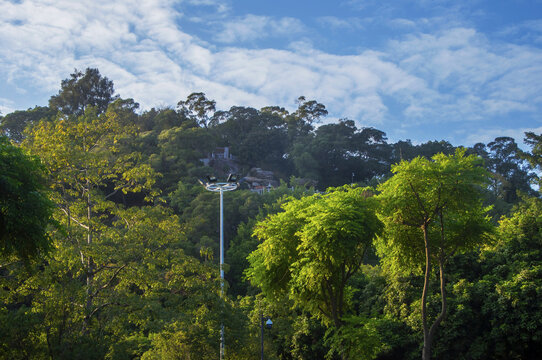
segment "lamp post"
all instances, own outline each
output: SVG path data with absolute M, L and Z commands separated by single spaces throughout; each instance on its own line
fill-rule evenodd
M 223 229 L 224 225 L 223 220 L 223 192 L 236 190 L 238 187 L 237 176 L 230 174 L 228 177 L 226 182 L 219 182 L 216 177 L 207 176 L 207 181 L 199 180 L 206 190 L 213 192 L 219 192 L 220 196 L 220 271 L 221 285 L 220 296 L 224 297 L 224 272 L 223 268 L 224 260 L 224 233 Z M 220 336 L 220 360 L 224 360 L 225 350 L 224 329 L 224 325 L 222 321 Z
M 265 322 L 266 316 L 265 318 L 261 312 L 260 314 L 260 318 L 261 338 L 261 360 L 264 360 L 264 325 L 265 323 L 265 327 L 269 329 L 272 327 L 273 323 L 271 319 L 267 317 L 267 319 Z

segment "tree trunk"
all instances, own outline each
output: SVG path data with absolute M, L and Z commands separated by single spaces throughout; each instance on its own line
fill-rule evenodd
M 445 317 L 447 310 L 447 302 L 445 285 L 444 270 L 444 260 L 442 256 L 440 256 L 439 259 L 440 286 L 441 296 L 441 311 L 439 315 L 432 325 L 429 331 L 429 341 L 432 342 L 437 328 Z
M 422 225 L 422 229 L 424 238 L 425 249 L 426 263 L 424 281 L 424 285 L 422 295 L 422 307 L 421 312 L 422 316 L 423 330 L 424 341 L 422 353 L 422 360 L 430 360 L 431 354 L 431 347 L 432 337 L 428 328 L 427 321 L 427 296 L 429 289 L 429 281 L 431 269 L 431 261 L 430 256 L 431 256 L 428 238 L 428 224 L 426 223 Z
M 439 256 L 439 275 L 440 281 L 441 303 L 441 311 L 429 329 L 427 325 L 426 301 L 427 293 L 426 288 L 429 282 L 430 263 L 426 258 L 426 270 L 423 295 L 422 296 L 422 314 L 424 334 L 424 345 L 422 355 L 422 360 L 429 360 L 431 357 L 431 348 L 436 330 L 446 315 L 447 309 L 447 299 L 445 286 L 444 257 L 441 253 Z M 426 246 L 426 256 L 430 254 Z M 427 235 L 424 232 L 424 237 Z
M 86 288 L 87 296 L 85 308 L 86 313 L 84 319 L 83 329 L 83 333 L 86 333 L 88 331 L 90 319 L 90 315 L 92 311 L 93 301 L 93 291 L 92 291 L 94 276 L 94 264 L 92 256 L 87 256 L 86 283 Z M 88 223 L 87 238 L 87 244 L 91 245 L 93 240 L 92 233 L 91 217 L 92 213 L 92 208 L 91 197 L 90 193 L 91 189 L 87 179 L 87 219 Z

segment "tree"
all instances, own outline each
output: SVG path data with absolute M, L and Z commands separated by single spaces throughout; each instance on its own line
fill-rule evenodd
M 106 77 L 102 77 L 98 69 L 88 67 L 84 73 L 75 69 L 68 79 L 62 80 L 61 85 L 58 95 L 52 96 L 49 101 L 49 108 L 59 111 L 67 115 L 72 115 L 81 116 L 89 106 L 95 107 L 97 115 L 105 112 L 109 104 L 119 97 L 114 95 L 114 89 L 113 82 Z
M 393 177 L 379 186 L 380 213 L 385 225 L 384 235 L 380 238 L 378 252 L 386 266 L 396 272 L 403 270 L 414 271 L 425 262 L 424 282 L 421 300 L 421 312 L 424 340 L 422 359 L 429 360 L 431 355 L 431 347 L 437 328 L 444 318 L 447 310 L 447 301 L 445 283 L 445 265 L 450 256 L 459 251 L 471 249 L 484 242 L 484 236 L 492 230 L 486 213 L 488 209 L 481 205 L 483 187 L 488 181 L 488 174 L 481 165 L 481 159 L 473 155 L 465 157 L 465 149 L 459 149 L 452 155 L 436 154 L 431 160 L 418 157 L 409 162 L 404 161 L 392 167 Z M 433 264 L 438 264 L 441 305 L 440 313 L 430 325 L 427 304 L 429 292 L 429 284 Z
M 88 328 L 89 324 L 101 306 L 94 304 L 102 286 L 114 281 L 120 268 L 107 265 L 108 258 L 103 259 L 104 263 L 98 262 L 101 254 L 98 250 L 103 242 L 102 236 L 107 222 L 116 216 L 117 206 L 111 199 L 118 194 L 139 193 L 144 197 L 156 195 L 153 185 L 156 175 L 149 165 L 141 163 L 140 153 L 127 151 L 137 132 L 137 128 L 125 119 L 131 112 L 125 112 L 120 104 L 123 100 L 117 100 L 118 104 L 112 104 L 107 112 L 98 117 L 94 107 L 88 107 L 82 115 L 75 119 L 59 114 L 57 120 L 50 122 L 41 122 L 35 126 L 24 143 L 32 152 L 40 154 L 49 172 L 54 199 L 59 210 L 58 218 L 67 231 L 67 241 L 75 245 L 75 250 L 79 255 L 81 264 L 86 280 L 86 290 L 84 328 Z
M 314 130 L 313 124 L 318 122 L 320 118 L 326 116 L 328 112 L 323 104 L 318 103 L 314 100 L 307 101 L 304 96 L 300 96 L 297 100 L 298 105 L 298 109 L 294 112 L 290 114 L 274 107 L 265 108 L 266 110 L 279 115 L 283 117 L 287 126 L 287 134 L 289 147 L 292 148 L 295 144 L 300 142 Z
M 37 263 L 31 272 L 16 264 L 3 267 L 0 279 L 0 358 L 65 359 L 102 359 L 106 358 L 119 359 L 139 357 L 152 346 L 153 338 L 168 336 L 171 328 L 176 326 L 190 336 L 188 346 L 193 357 L 198 357 L 198 345 L 211 344 L 217 350 L 220 319 L 219 310 L 224 304 L 219 295 L 220 279 L 217 267 L 186 255 L 181 248 L 183 236 L 178 217 L 172 214 L 171 209 L 156 205 L 116 210 L 114 220 L 103 225 L 100 230 L 100 238 L 84 250 L 85 255 L 92 254 L 98 270 L 94 275 L 94 307 L 90 321 L 86 322 L 88 315 L 85 304 L 88 297 L 85 277 L 86 265 L 79 259 L 78 244 L 72 238 L 68 239 L 65 232 L 58 232 L 54 238 L 56 250 L 44 261 Z M 242 317 L 231 325 L 242 328 Z M 28 355 L 17 357 L 11 356 L 18 353 Z M 226 320 L 225 325 L 230 327 L 230 318 Z M 12 321 L 17 321 L 19 325 L 14 327 Z M 233 344 L 237 340 L 227 338 Z M 232 331 L 227 335 L 240 334 Z M 87 325 L 83 332 L 82 323 Z
M 541 199 L 522 197 L 522 201 L 515 206 L 512 214 L 507 217 L 502 217 L 494 237 L 494 242 L 478 251 L 457 255 L 449 262 L 448 271 L 451 277 L 458 279 L 454 285 L 448 287 L 452 305 L 446 320 L 446 330 L 439 333 L 434 349 L 436 358 L 444 360 L 461 359 L 538 359 L 542 333 L 542 237 L 542 204 Z
M 513 138 L 507 137 L 498 137 L 487 145 L 489 152 L 489 164 L 487 164 L 490 170 L 494 175 L 495 179 L 493 190 L 497 196 L 501 198 L 508 203 L 516 203 L 520 200 L 517 192 L 520 191 L 526 194 L 532 195 L 533 191 L 529 185 L 534 176 L 528 164 L 520 156 L 521 151 L 518 147 Z
M 186 101 L 179 101 L 177 105 L 179 113 L 188 118 L 194 119 L 200 126 L 207 128 L 212 125 L 211 120 L 213 115 L 216 110 L 216 103 L 214 100 L 210 100 L 206 98 L 204 93 L 201 92 L 197 93 L 192 93 L 188 95 Z
M 532 167 L 540 170 L 542 167 L 542 134 L 538 135 L 532 132 L 526 132 L 524 142 L 531 147 L 531 153 L 521 152 L 520 156 L 524 159 L 528 160 Z M 537 177 L 539 185 L 539 189 L 542 183 L 540 176 Z
M 291 152 L 298 176 L 311 178 L 317 180 L 320 188 L 324 189 L 330 186 L 339 186 L 346 183 L 367 181 L 376 176 L 386 174 L 389 170 L 389 146 L 386 142 L 385 133 L 372 128 L 357 129 L 353 120 L 341 119 L 338 123 L 322 125 L 316 129 L 313 135 L 306 136 L 304 141 L 294 145 Z
M 187 120 L 179 126 L 175 126 L 169 129 L 161 131 L 156 140 L 157 144 L 156 153 L 150 155 L 149 161 L 154 168 L 164 176 L 160 180 L 160 186 L 165 192 L 169 192 L 180 180 L 194 182 L 197 177 L 192 171 L 196 171 L 204 165 L 199 161 L 212 151 L 215 146 L 215 142 L 209 131 L 197 125 L 196 120 Z
M 280 170 L 284 168 L 284 160 L 283 156 L 286 151 L 287 144 L 286 125 L 283 119 L 279 115 L 269 112 L 261 112 L 253 108 L 234 106 L 229 111 L 217 112 L 222 121 L 216 128 L 218 135 L 217 137 L 221 139 L 222 145 L 230 146 L 232 153 L 236 155 L 236 159 L 240 162 L 255 167 L 262 167 L 267 169 Z
M 4 116 L 5 117 L 0 117 L 0 134 L 5 134 L 12 142 L 19 143 L 25 138 L 24 132 L 25 128 L 37 124 L 41 119 L 54 117 L 54 111 L 53 111 L 47 107 L 37 107 L 23 111 L 15 111 Z
M 311 177 L 318 181 L 319 186 L 324 189 L 330 186 L 338 186 L 351 182 L 351 175 L 354 170 L 354 163 L 353 159 L 354 151 L 354 138 L 357 130 L 352 120 L 340 120 L 338 124 L 329 124 L 323 125 L 317 128 L 314 135 L 307 144 L 301 144 L 298 146 L 294 146 L 294 163 L 296 166 L 298 175 Z
M 298 108 L 293 115 L 299 118 L 304 120 L 308 123 L 312 125 L 313 123 L 318 122 L 321 117 L 325 117 L 328 113 L 324 105 L 314 100 L 306 100 L 305 96 L 300 96 L 297 100 Z
M 51 242 L 47 231 L 49 226 L 52 222 L 53 204 L 48 197 L 43 167 L 38 158 L 27 155 L 19 148 L 12 145 L 6 137 L 0 136 L 0 256 L 7 257 L 13 255 L 26 260 L 47 252 L 50 248 Z
M 374 202 L 370 189 L 343 187 L 329 190 L 325 195 L 316 194 L 304 197 L 298 200 L 290 198 L 282 207 L 284 211 L 270 216 L 257 224 L 254 233 L 262 242 L 249 257 L 250 267 L 247 271 L 248 278 L 267 295 L 271 297 L 286 293 L 298 306 L 314 315 L 329 325 L 339 328 L 343 325 L 343 321 L 349 297 L 348 281 L 359 270 L 366 252 L 382 226 L 373 210 Z

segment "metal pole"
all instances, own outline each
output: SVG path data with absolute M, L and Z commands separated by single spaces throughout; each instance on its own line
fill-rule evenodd
M 264 360 L 264 318 L 262 313 L 260 313 L 260 317 L 261 335 L 261 360 Z
M 220 266 L 221 288 L 220 295 L 223 299 L 224 291 L 224 273 L 223 269 L 224 257 L 224 241 L 223 226 L 224 228 L 223 219 L 223 190 L 224 189 L 220 188 L 220 246 Z M 220 352 L 220 360 L 224 360 L 225 350 L 224 327 L 223 319 L 221 325 L 221 332 L 220 337 L 221 335 Z M 223 317 L 223 314 L 220 315 Z
M 197 180 L 203 185 L 206 190 L 213 192 L 220 192 L 220 279 L 221 283 L 220 288 L 220 295 L 221 299 L 224 299 L 224 237 L 224 226 L 223 191 L 232 191 L 238 188 L 238 184 L 230 174 L 227 182 L 217 182 L 216 178 L 212 179 L 208 176 L 209 182 L 205 182 L 201 179 Z M 220 315 L 221 319 L 220 342 L 220 360 L 225 360 L 225 346 L 224 314 L 225 308 L 223 307 Z

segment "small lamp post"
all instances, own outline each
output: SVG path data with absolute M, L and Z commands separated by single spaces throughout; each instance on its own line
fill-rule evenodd
M 236 190 L 238 188 L 237 177 L 236 175 L 230 174 L 225 182 L 219 182 L 217 178 L 213 176 L 207 176 L 207 181 L 199 179 L 198 180 L 204 187 L 207 190 L 213 192 L 219 192 L 220 196 L 220 266 L 221 288 L 220 296 L 224 297 L 224 272 L 223 268 L 224 260 L 224 234 L 223 227 L 224 229 L 223 216 L 223 192 Z M 224 329 L 224 325 L 222 321 L 221 328 L 220 357 L 220 360 L 224 359 L 225 350 Z
M 272 320 L 268 317 L 264 317 L 263 314 L 260 314 L 260 318 L 261 336 L 261 360 L 264 360 L 264 325 L 265 323 L 265 328 L 271 329 L 273 324 Z

